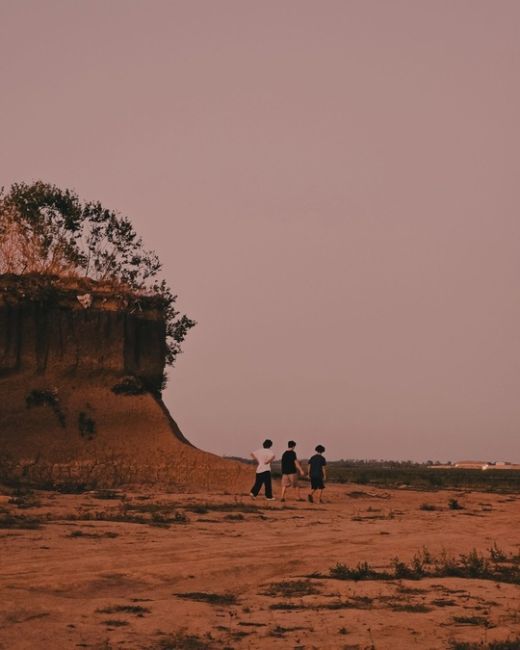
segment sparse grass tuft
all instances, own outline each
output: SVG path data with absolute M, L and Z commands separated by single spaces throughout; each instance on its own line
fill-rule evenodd
M 110 531 L 103 532 L 97 533 L 99 532 L 87 532 L 80 530 L 73 531 L 66 537 L 73 538 L 93 538 L 91 539 L 98 538 L 116 538 L 120 535 L 118 533 Z
M 94 491 L 96 492 L 92 495 L 95 499 L 106 500 L 112 500 L 125 498 L 124 494 L 115 490 L 107 489 L 101 489 Z
M 420 613 L 424 613 L 432 611 L 431 608 L 421 603 L 399 603 L 391 606 L 391 610 L 399 612 Z
M 205 592 L 185 592 L 173 594 L 180 598 L 201 602 L 203 602 L 214 605 L 237 605 L 237 596 L 229 593 L 222 594 Z
M 304 604 L 298 604 L 287 602 L 283 602 L 275 603 L 269 606 L 269 609 L 274 610 L 288 610 L 286 611 L 295 610 L 299 610 L 307 608 Z
M 375 570 L 367 563 L 360 563 L 354 568 L 349 568 L 346 564 L 338 563 L 329 570 L 328 576 L 315 575 L 315 577 L 326 577 L 343 580 L 386 580 L 394 578 L 419 580 L 423 578 L 442 577 L 453 577 L 488 580 L 513 584 L 520 584 L 520 565 L 516 560 L 516 556 L 506 556 L 490 548 L 490 558 L 506 557 L 505 561 L 500 562 L 496 559 L 494 563 L 474 549 L 466 554 L 461 554 L 457 557 L 450 557 L 444 550 L 438 558 L 433 558 L 426 548 L 414 556 L 410 564 L 395 558 L 392 561 L 393 572 Z
M 0 513 L 0 529 L 39 529 L 42 525 L 41 519 L 34 517 L 30 517 L 22 515 L 15 515 Z
M 508 560 L 506 553 L 501 549 L 497 545 L 496 541 L 494 541 L 492 546 L 488 550 L 491 560 L 495 562 L 504 562 Z
M 352 580 L 356 581 L 361 580 L 365 580 L 388 579 L 392 577 L 388 572 L 379 572 L 374 569 L 366 562 L 359 563 L 355 568 L 349 568 L 346 564 L 338 563 L 328 571 L 331 578 L 343 580 Z
M 316 585 L 309 580 L 296 580 L 292 581 L 283 581 L 270 584 L 267 590 L 261 594 L 273 597 L 284 596 L 289 598 L 292 597 L 300 597 L 319 593 L 319 590 Z
M 96 609 L 96 613 L 111 614 L 118 613 L 122 613 L 133 614 L 139 616 L 144 616 L 142 615 L 152 612 L 149 608 L 137 605 L 112 605 L 104 608 L 100 608 Z
M 217 647 L 211 641 L 211 639 L 205 639 L 199 636 L 200 635 L 189 634 L 183 631 L 179 631 L 174 634 L 164 638 L 149 648 L 148 650 L 212 650 Z
M 489 621 L 486 617 L 478 616 L 453 616 L 453 622 L 458 624 L 467 625 L 471 625 L 482 626 L 489 627 Z
M 454 641 L 450 642 L 449 650 L 518 650 L 520 647 L 520 637 L 503 641 L 496 641 L 488 643 L 478 643 Z

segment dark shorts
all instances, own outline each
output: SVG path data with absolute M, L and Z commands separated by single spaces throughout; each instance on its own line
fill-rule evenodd
M 311 484 L 311 489 L 315 490 L 320 489 L 324 489 L 325 485 L 324 484 L 323 477 L 315 477 L 311 476 L 310 478 Z

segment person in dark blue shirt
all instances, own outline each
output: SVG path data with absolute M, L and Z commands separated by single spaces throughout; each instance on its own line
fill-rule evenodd
M 324 482 L 326 479 L 326 472 L 325 467 L 327 463 L 323 455 L 325 448 L 321 445 L 317 445 L 315 449 L 317 453 L 310 458 L 308 462 L 308 474 L 311 484 L 311 492 L 308 496 L 308 501 L 312 503 L 321 503 L 322 490 L 325 488 Z
M 281 483 L 282 487 L 281 498 L 281 502 L 285 501 L 285 494 L 288 487 L 297 488 L 298 500 L 301 500 L 300 492 L 300 488 L 298 484 L 298 474 L 303 477 L 304 473 L 295 451 L 294 450 L 297 443 L 292 440 L 288 442 L 288 449 L 283 454 L 281 460 L 281 466 L 282 478 Z

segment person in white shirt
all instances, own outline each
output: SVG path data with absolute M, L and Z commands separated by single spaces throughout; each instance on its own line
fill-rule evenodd
M 272 493 L 271 468 L 270 463 L 274 460 L 275 456 L 271 449 L 273 442 L 267 438 L 263 443 L 263 447 L 255 451 L 250 454 L 253 459 L 257 461 L 258 465 L 256 471 L 256 478 L 255 483 L 250 492 L 251 497 L 256 498 L 263 484 L 265 487 L 265 498 L 268 500 L 274 500 Z

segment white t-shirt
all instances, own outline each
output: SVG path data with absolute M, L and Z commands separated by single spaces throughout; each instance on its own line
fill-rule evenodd
M 258 466 L 256 470 L 256 473 L 266 472 L 271 470 L 270 462 L 275 458 L 274 454 L 270 449 L 262 448 L 252 452 L 252 453 L 258 463 Z

